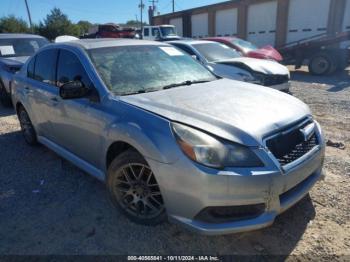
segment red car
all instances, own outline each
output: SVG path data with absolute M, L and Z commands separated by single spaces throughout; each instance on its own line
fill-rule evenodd
M 80 38 L 134 38 L 136 34 L 136 28 L 125 28 L 113 23 L 107 23 L 105 24 L 97 25 L 90 28 L 89 30 L 89 34 L 83 36 Z
M 284 59 L 283 58 L 279 52 L 271 46 L 270 45 L 260 48 L 251 43 L 241 39 L 233 37 L 211 37 L 209 38 L 204 38 L 207 40 L 213 41 L 225 44 L 230 47 L 242 53 L 243 56 L 254 58 L 276 60 L 274 61 L 280 62 Z

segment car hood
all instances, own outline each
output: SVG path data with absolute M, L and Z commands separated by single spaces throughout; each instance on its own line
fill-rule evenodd
M 27 56 L 23 56 L 19 57 L 12 57 L 4 58 L 0 58 L 0 62 L 1 62 L 7 65 L 12 66 L 21 66 L 26 62 L 29 57 Z
M 302 102 L 294 97 L 272 89 L 260 86 L 232 80 L 224 79 L 201 84 L 198 84 L 154 92 L 120 97 L 120 100 L 143 109 L 154 113 L 173 121 L 182 123 L 209 132 L 225 139 L 229 140 L 249 146 L 258 146 L 262 145 L 263 138 L 268 134 L 302 119 L 311 114 L 309 108 Z
M 285 75 L 289 74 L 289 72 L 288 68 L 274 61 L 258 59 L 246 57 L 238 57 L 240 58 L 235 58 L 227 60 L 217 61 L 216 63 L 229 65 L 238 66 L 242 65 L 247 67 L 251 70 L 257 72 L 265 74 L 281 75 Z
M 259 49 L 248 52 L 248 56 L 252 55 L 253 57 L 255 56 L 259 56 L 257 57 L 262 58 L 269 59 L 270 58 L 275 60 L 279 62 L 283 60 L 282 55 L 275 49 L 271 46 L 266 46 Z

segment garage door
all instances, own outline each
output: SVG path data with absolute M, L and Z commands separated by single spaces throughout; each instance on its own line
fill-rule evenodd
M 208 13 L 202 13 L 204 14 L 200 14 L 192 15 L 191 19 L 192 27 L 192 37 L 197 38 L 208 37 Z
M 290 2 L 288 20 L 288 24 L 287 43 L 289 43 L 313 36 L 321 34 L 326 33 L 327 29 L 329 11 L 330 7 L 330 0 L 291 0 Z
M 176 27 L 177 33 L 179 36 L 183 36 L 183 21 L 181 17 L 179 18 L 170 19 L 169 23 L 172 25 L 174 25 Z
M 274 46 L 275 42 L 276 27 L 277 5 L 277 1 L 268 2 L 259 4 L 250 5 L 248 9 L 248 41 L 249 41 L 259 46 L 271 45 Z
M 235 9 L 221 10 L 217 11 L 216 14 L 216 25 L 215 32 L 216 36 L 235 36 L 237 33 L 237 19 L 238 17 L 237 8 L 233 8 Z

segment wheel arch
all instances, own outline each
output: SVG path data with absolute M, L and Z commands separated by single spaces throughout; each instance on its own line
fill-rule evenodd
M 106 153 L 105 160 L 105 164 L 106 170 L 107 170 L 114 159 L 124 152 L 128 150 L 133 150 L 140 154 L 140 155 L 144 157 L 140 152 L 140 151 L 135 148 L 134 146 L 129 143 L 122 141 L 116 141 L 109 145 L 109 146 Z
M 20 107 L 22 107 L 26 110 L 24 106 L 21 102 L 18 101 L 15 106 L 15 110 L 17 115 L 18 113 L 19 108 L 20 110 Z

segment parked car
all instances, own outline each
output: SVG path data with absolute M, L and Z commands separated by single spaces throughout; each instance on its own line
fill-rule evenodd
M 260 59 L 265 59 L 274 60 L 278 62 L 284 61 L 282 56 L 275 48 L 270 45 L 265 46 L 261 48 L 258 47 L 252 43 L 235 37 L 210 37 L 204 39 L 208 40 L 218 42 L 226 45 L 234 49 L 242 54 L 243 56 L 248 57 Z
M 132 27 L 123 27 L 117 24 L 113 23 L 107 23 L 105 24 L 95 25 L 90 28 L 89 29 L 88 33 L 80 37 L 80 38 L 84 39 L 91 38 L 135 38 L 136 34 L 136 28 Z
M 142 39 L 146 40 L 165 41 L 178 40 L 182 38 L 177 35 L 176 29 L 174 25 L 160 25 L 156 26 L 144 26 L 143 29 L 142 35 Z
M 161 223 L 168 218 L 204 234 L 223 234 L 258 229 L 272 224 L 276 216 L 303 198 L 321 175 L 325 144 L 319 124 L 314 120 L 308 107 L 298 99 L 272 89 L 237 81 L 218 78 L 189 56 L 166 43 L 136 40 L 99 39 L 95 40 L 81 40 L 48 45 L 35 54 L 15 77 L 12 96 L 25 141 L 32 145 L 38 142 L 46 146 L 98 179 L 105 182 L 112 200 L 116 207 L 134 222 L 150 225 Z
M 223 44 L 204 40 L 180 40 L 178 41 L 171 41 L 170 44 L 177 47 L 191 55 L 217 75 L 221 77 L 258 84 L 270 87 L 282 91 L 289 92 L 290 82 L 289 84 L 290 76 L 288 68 L 274 61 L 264 60 L 244 57 L 238 52 Z
M 47 39 L 43 37 L 37 35 L 23 34 L 0 34 L 0 102 L 5 106 L 11 106 L 10 87 L 13 74 L 20 70 L 21 67 L 26 60 L 41 47 L 48 43 L 49 43 Z

